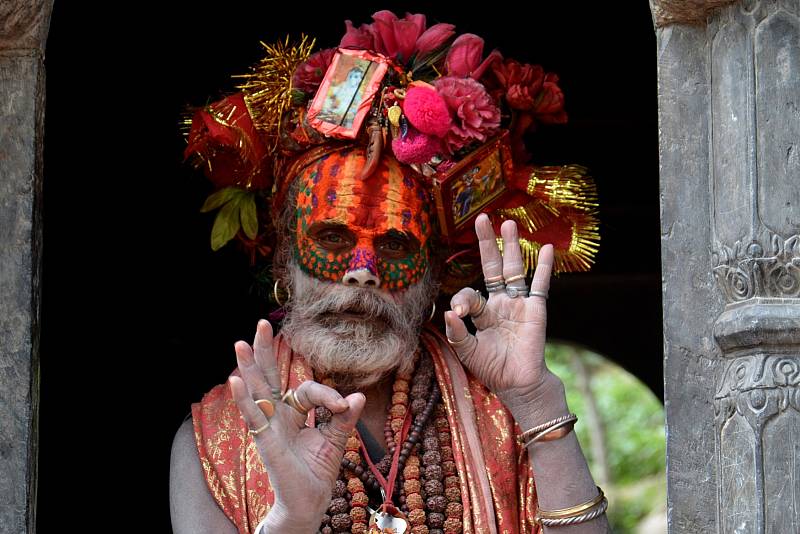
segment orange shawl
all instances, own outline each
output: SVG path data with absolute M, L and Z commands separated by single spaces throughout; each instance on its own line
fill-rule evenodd
M 536 493 L 526 451 L 521 452 L 514 437 L 518 430 L 511 415 L 495 395 L 491 393 L 464 369 L 442 335 L 431 328 L 426 328 L 421 337 L 422 344 L 432 357 L 452 432 L 454 459 L 461 479 L 464 533 L 509 534 L 539 532 L 532 521 L 536 511 Z M 215 386 L 199 403 L 193 404 L 192 411 L 196 442 L 205 477 L 211 493 L 228 518 L 235 524 L 240 534 L 250 534 L 268 512 L 274 498 L 266 472 L 260 456 L 226 384 Z M 282 380 L 282 389 L 295 388 L 304 381 L 313 378 L 302 357 L 293 353 L 281 336 L 276 336 L 274 345 Z

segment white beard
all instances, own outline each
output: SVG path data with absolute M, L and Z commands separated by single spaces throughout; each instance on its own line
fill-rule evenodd
M 437 289 L 427 272 L 423 280 L 404 291 L 391 294 L 377 289 L 352 287 L 343 284 L 321 281 L 304 273 L 293 260 L 288 268 L 291 299 L 287 303 L 287 314 L 282 325 L 282 333 L 293 350 L 303 355 L 317 375 L 332 378 L 339 390 L 359 390 L 373 385 L 393 371 L 409 375 L 413 369 L 415 352 L 418 346 L 420 327 L 426 318 Z

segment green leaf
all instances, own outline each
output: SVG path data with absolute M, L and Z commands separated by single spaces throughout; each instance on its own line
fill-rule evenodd
M 211 234 L 211 246 L 212 250 L 217 251 L 235 236 L 240 227 L 240 218 L 239 214 L 240 208 L 240 203 L 237 198 L 236 200 L 226 203 L 219 212 L 216 217 Z
M 205 213 L 216 209 L 234 199 L 242 195 L 247 194 L 244 190 L 234 187 L 228 187 L 215 192 L 210 195 L 206 200 L 200 211 Z
M 249 193 L 245 196 L 243 196 L 239 202 L 240 208 L 239 216 L 240 215 L 241 226 L 248 238 L 255 240 L 258 232 L 258 224 L 255 199 L 255 195 L 253 193 Z

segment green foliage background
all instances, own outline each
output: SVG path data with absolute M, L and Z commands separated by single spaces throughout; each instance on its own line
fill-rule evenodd
M 608 515 L 616 534 L 640 534 L 640 523 L 650 515 L 665 514 L 666 500 L 664 408 L 660 401 L 644 384 L 617 365 L 599 355 L 569 345 L 550 343 L 546 350 L 547 364 L 565 383 L 569 408 L 580 417 L 575 430 L 593 473 L 598 473 L 597 459 L 592 457 L 591 440 L 598 437 L 590 435 L 589 425 L 584 424 L 587 411 L 585 399 L 576 376 L 574 358 L 581 358 L 590 375 L 590 386 L 605 433 L 605 446 L 610 480 L 602 486 L 609 500 Z

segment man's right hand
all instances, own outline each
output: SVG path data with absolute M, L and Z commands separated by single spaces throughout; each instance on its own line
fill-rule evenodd
M 344 398 L 334 389 L 313 381 L 305 381 L 296 389 L 296 398 L 302 406 L 311 410 L 318 406 L 324 406 L 334 413 L 329 423 L 319 428 L 306 427 L 307 416 L 272 395 L 280 390 L 281 384 L 276 360 L 273 353 L 273 331 L 268 321 L 262 319 L 258 324 L 253 347 L 243 341 L 236 342 L 235 347 L 240 377 L 232 376 L 229 381 L 232 394 L 247 425 L 252 431 L 261 428 L 269 422 L 269 427 L 253 436 L 267 472 L 276 499 L 268 515 L 265 532 L 307 533 L 316 531 L 330 502 L 333 487 L 339 473 L 347 439 L 355 426 L 365 405 L 365 396 L 358 392 Z M 274 414 L 267 418 L 255 401 L 260 399 L 268 399 L 274 403 Z

